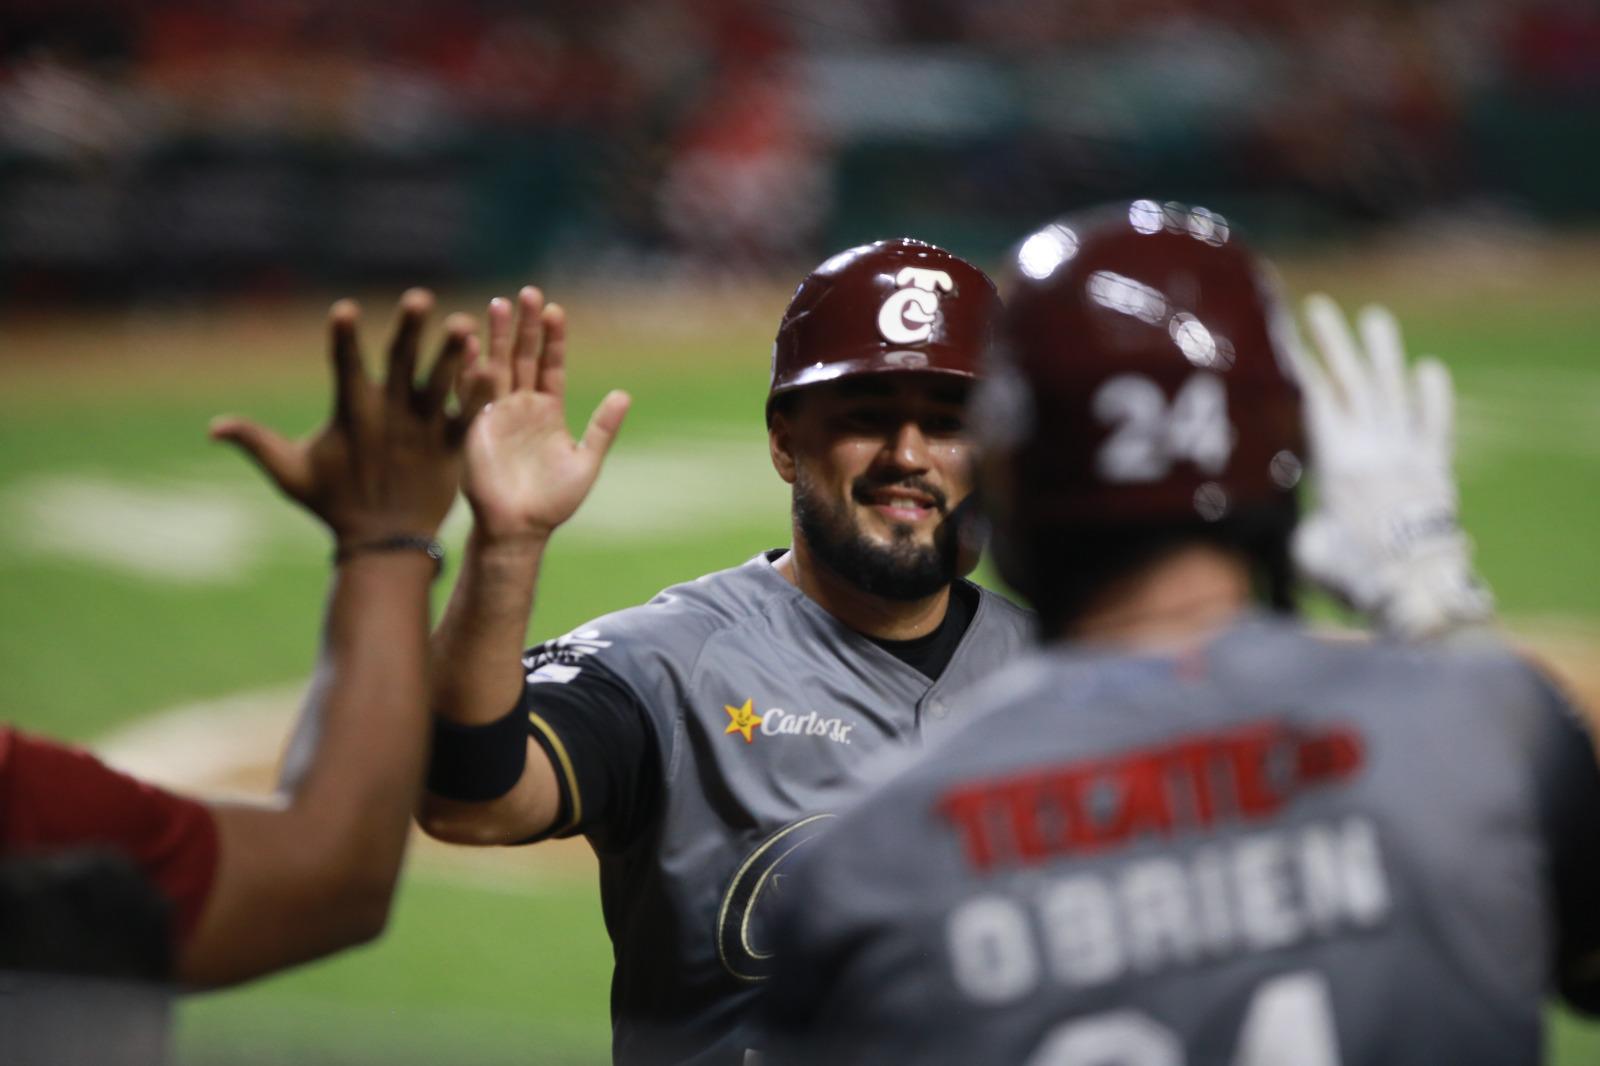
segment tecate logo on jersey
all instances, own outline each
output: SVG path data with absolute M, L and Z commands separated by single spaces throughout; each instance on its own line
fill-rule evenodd
M 942 795 L 937 808 L 960 839 L 968 862 L 977 869 L 1035 864 L 1054 856 L 1112 851 L 1147 836 L 1170 838 L 1189 832 L 1208 832 L 1224 824 L 1269 820 L 1304 791 L 1338 786 L 1357 776 L 1364 763 L 1364 741 L 1355 730 L 1337 724 L 1302 730 L 1279 720 L 1252 722 L 1221 732 L 1188 735 L 1160 745 L 989 779 L 962 782 Z
M 755 711 L 752 699 L 746 699 L 740 706 L 723 705 L 730 719 L 723 733 L 740 735 L 747 744 L 753 743 L 756 734 L 774 737 L 788 737 L 799 736 L 818 737 L 834 743 L 849 745 L 854 724 L 837 717 L 823 717 L 813 710 L 802 714 L 775 707 L 760 713 Z

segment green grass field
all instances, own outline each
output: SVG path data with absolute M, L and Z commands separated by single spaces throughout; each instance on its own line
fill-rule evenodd
M 209 416 L 235 410 L 291 430 L 307 429 L 321 417 L 324 389 L 319 313 L 303 306 L 12 322 L 0 366 L 0 662 L 7 683 L 4 716 L 24 726 L 87 742 L 171 707 L 284 684 L 304 676 L 313 657 L 327 546 L 308 520 L 280 505 L 244 462 L 204 441 Z M 475 879 L 433 859 L 416 864 L 380 945 L 236 991 L 188 1001 L 178 1016 L 182 1063 L 582 1063 L 606 1061 L 609 955 L 591 875 L 579 864 L 557 864 L 512 881 Z M 1565 249 L 1527 259 L 1517 272 L 1357 261 L 1297 264 L 1287 272 L 1294 291 L 1325 285 L 1346 299 L 1386 298 L 1401 315 L 1412 350 L 1442 354 L 1456 371 L 1462 402 L 1464 516 L 1506 615 L 1518 627 L 1600 635 L 1600 498 L 1600 307 L 1594 271 Z M 530 634 L 553 635 L 599 613 L 642 600 L 667 583 L 735 563 L 788 537 L 783 488 L 767 469 L 760 411 L 768 346 L 785 294 L 777 290 L 731 299 L 610 298 L 632 310 L 615 319 L 604 293 L 573 301 L 573 423 L 611 386 L 630 388 L 636 402 L 594 505 L 553 548 Z M 1551 1058 L 1560 1066 L 1600 1061 L 1600 1033 L 1558 1016 Z M 367 300 L 375 321 L 386 310 L 386 297 Z

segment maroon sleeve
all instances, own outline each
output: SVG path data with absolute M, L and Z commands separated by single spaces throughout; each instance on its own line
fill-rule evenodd
M 193 932 L 212 886 L 218 859 L 218 834 L 213 816 L 204 804 L 165 792 L 112 769 L 84 751 L 0 726 L 0 858 L 83 849 L 104 849 L 129 857 L 173 905 L 179 942 Z

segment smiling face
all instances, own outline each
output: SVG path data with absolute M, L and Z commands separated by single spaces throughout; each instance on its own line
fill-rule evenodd
M 781 476 L 792 485 L 796 533 L 820 562 L 862 590 L 892 600 L 918 600 L 934 594 L 958 576 L 959 534 L 951 515 L 970 493 L 969 448 L 962 415 L 969 382 L 957 377 L 915 373 L 861 375 L 799 391 L 773 415 L 770 432 L 773 461 Z

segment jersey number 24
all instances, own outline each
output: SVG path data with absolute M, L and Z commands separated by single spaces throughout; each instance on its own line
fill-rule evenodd
M 1232 1066 L 1282 1066 L 1285 1062 L 1303 1066 L 1339 1066 L 1339 1052 L 1326 978 L 1313 971 L 1302 971 L 1270 979 L 1256 988 L 1246 1012 Z M 1185 1053 L 1180 1037 L 1169 1028 L 1143 1012 L 1126 1008 L 1088 1016 L 1056 1026 L 1027 1061 L 1027 1066 L 1185 1066 Z

